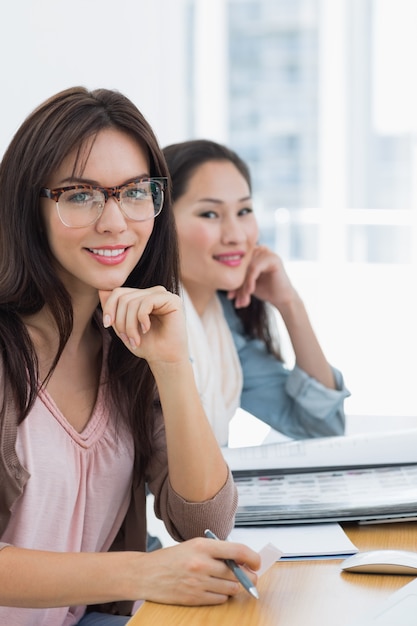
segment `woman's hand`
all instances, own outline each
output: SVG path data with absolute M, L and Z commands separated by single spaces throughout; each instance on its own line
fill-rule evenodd
M 186 541 L 175 546 L 149 552 L 80 552 L 64 553 L 34 550 L 9 546 L 0 551 L 0 606 L 41 608 L 103 603 L 121 600 L 133 601 L 141 599 L 169 604 L 190 605 L 202 605 L 219 604 L 241 591 L 242 587 L 222 559 L 231 558 L 249 568 L 246 572 L 255 585 L 257 577 L 253 570 L 260 568 L 260 558 L 258 554 L 243 544 L 207 539 L 201 537 Z
M 254 571 L 260 568 L 260 558 L 258 554 L 243 544 L 202 538 L 195 538 L 172 547 L 151 552 L 143 555 L 140 589 L 143 598 L 156 602 L 194 606 L 220 604 L 226 602 L 229 597 L 241 592 L 243 588 L 234 575 L 224 562 L 226 558 L 233 559 L 239 564 L 246 565 L 245 570 L 255 586 L 258 578 Z
M 184 499 L 193 502 L 201 502 L 213 498 L 225 484 L 227 477 L 227 467 L 203 409 L 195 382 L 193 369 L 190 361 L 184 312 L 181 298 L 160 286 L 146 289 L 117 288 L 112 291 L 98 291 L 103 310 L 103 323 L 105 327 L 111 326 L 127 348 L 136 356 L 146 360 L 155 379 L 164 418 L 170 482 L 174 490 Z
M 132 353 L 145 359 L 150 363 L 154 361 L 161 361 L 169 363 L 176 363 L 188 358 L 188 351 L 185 321 L 181 299 L 161 286 L 157 286 L 146 289 L 117 288 L 112 291 L 98 291 L 103 311 L 103 323 L 105 327 L 112 326 L 118 336 Z
M 282 261 L 280 257 L 265 246 L 257 246 L 254 251 L 243 283 L 240 288 L 229 292 L 228 297 L 235 300 L 235 308 L 242 308 L 248 306 L 252 295 L 254 295 L 261 300 L 271 303 L 279 310 L 281 306 L 287 304 L 298 296 L 286 272 Z
M 330 389 L 335 389 L 334 375 L 315 334 L 303 302 L 290 281 L 280 257 L 264 246 L 258 246 L 254 251 L 244 282 L 238 290 L 228 292 L 228 297 L 235 300 L 235 307 L 240 308 L 248 306 L 252 295 L 273 305 L 280 313 L 289 335 L 298 367 L 310 376 Z

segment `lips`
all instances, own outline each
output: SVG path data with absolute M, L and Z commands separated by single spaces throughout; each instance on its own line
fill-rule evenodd
M 121 264 L 126 258 L 128 254 L 130 247 L 105 247 L 101 248 L 86 248 L 86 250 L 90 256 L 100 264 L 109 266 Z
M 240 265 L 244 256 L 244 253 L 235 253 L 233 254 L 229 253 L 225 254 L 216 255 L 212 258 L 221 263 L 230 267 L 234 267 Z
M 228 261 L 239 260 L 244 257 L 242 253 L 238 253 L 236 254 L 230 254 L 216 255 L 214 258 L 221 261 Z
M 105 248 L 106 249 L 98 248 L 100 249 L 88 248 L 88 249 L 90 253 L 100 256 L 107 257 L 116 257 L 124 253 L 127 249 L 127 248 L 122 247 L 124 248 L 109 249 Z

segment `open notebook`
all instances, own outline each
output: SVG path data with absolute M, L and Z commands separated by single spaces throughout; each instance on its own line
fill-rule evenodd
M 239 506 L 236 518 L 236 525 L 287 524 L 339 521 L 390 521 L 413 518 L 417 518 L 417 428 L 398 431 L 295 441 L 240 448 L 224 448 L 223 453 L 232 470 L 239 493 Z

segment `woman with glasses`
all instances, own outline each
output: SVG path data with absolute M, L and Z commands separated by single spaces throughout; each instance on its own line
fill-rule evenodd
M 223 559 L 230 558 L 257 570 L 259 555 L 242 545 L 203 538 L 208 526 L 224 539 L 233 527 L 237 492 L 199 400 L 189 356 L 184 317 L 177 289 L 177 249 L 165 160 L 151 128 L 136 107 L 121 94 L 105 89 L 90 92 L 81 87 L 64 90 L 38 107 L 21 125 L 5 154 L 0 166 L 0 624 L 38 626 L 125 624 L 135 599 L 190 605 L 222 603 L 241 589 Z M 155 510 L 179 545 L 146 553 L 146 489 L 155 495 Z
M 192 140 L 165 147 L 164 152 L 172 180 L 173 205 L 179 241 L 181 272 L 191 354 L 202 400 L 219 443 L 227 446 L 229 423 L 238 407 L 245 409 L 288 437 L 297 439 L 309 437 L 340 435 L 345 431 L 344 400 L 349 394 L 344 385 L 341 373 L 329 365 L 315 335 L 302 300 L 292 284 L 278 255 L 258 242 L 258 230 L 251 194 L 251 179 L 248 167 L 236 153 L 226 147 L 209 140 Z M 286 327 L 295 353 L 295 366 L 290 370 L 283 361 L 276 343 L 275 315 L 278 311 Z

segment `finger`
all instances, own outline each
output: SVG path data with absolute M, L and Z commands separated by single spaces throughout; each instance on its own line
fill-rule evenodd
M 206 540 L 212 542 L 210 545 L 210 553 L 213 558 L 218 559 L 230 559 L 239 564 L 245 564 L 250 570 L 255 571 L 260 568 L 261 560 L 259 553 L 258 553 L 246 545 L 241 543 L 210 539 Z
M 242 589 L 242 587 L 235 577 L 233 580 L 222 578 L 211 577 L 207 590 L 210 594 L 214 594 L 216 596 L 225 596 L 226 598 L 237 595 Z
M 239 295 L 235 300 L 235 308 L 239 309 L 240 308 L 244 308 L 248 307 L 251 301 L 251 296 L 247 294 L 243 294 L 245 295 Z
M 181 604 L 187 606 L 207 606 L 223 604 L 227 602 L 231 596 L 235 595 L 238 591 L 228 594 L 204 590 L 206 591 L 197 590 L 190 593 L 186 593 L 182 589 L 180 597 L 176 594 L 171 603 L 174 604 Z
M 106 327 L 116 324 L 116 320 L 118 319 L 119 330 L 121 330 L 121 322 L 123 318 L 124 304 L 130 295 L 138 295 L 142 293 L 143 290 L 123 288 L 117 288 L 111 291 L 103 290 L 98 291 L 103 311 L 103 325 Z
M 161 286 L 157 286 L 148 289 L 118 288 L 111 291 L 99 291 L 99 295 L 103 310 L 103 323 L 106 327 L 113 324 L 117 326 L 120 333 L 125 332 L 126 318 L 127 308 L 134 302 L 140 302 L 142 299 L 151 298 L 158 294 L 168 294 L 167 290 Z
M 243 308 L 249 306 L 251 300 L 251 296 L 254 290 L 251 289 L 250 285 L 247 281 L 246 278 L 244 283 L 237 292 L 235 300 L 235 308 Z
M 112 325 L 112 316 L 108 309 L 107 311 L 106 308 L 106 304 L 108 300 L 112 293 L 112 291 L 99 290 L 99 297 L 103 312 L 103 324 L 106 328 Z
M 125 320 L 125 332 L 129 339 L 129 344 L 133 349 L 139 346 L 141 342 L 141 334 L 144 335 L 151 329 L 151 321 L 150 316 L 155 309 L 156 303 L 154 299 L 144 298 L 138 301 L 134 301 L 129 303 L 126 309 Z
M 151 325 L 160 323 L 165 316 L 178 311 L 181 307 L 181 302 L 178 296 L 168 291 L 163 287 L 157 287 L 152 289 L 140 291 L 134 290 L 122 294 L 117 302 L 117 307 L 115 319 L 113 324 L 115 329 L 124 341 L 126 341 L 133 350 L 138 347 L 141 343 L 143 335 L 151 329 Z
M 235 575 L 227 566 L 223 560 L 215 559 L 211 561 L 209 569 L 210 573 L 203 579 L 196 578 L 196 582 L 204 588 L 205 592 L 219 596 L 224 596 L 229 597 L 237 594 L 242 588 Z

